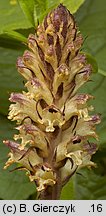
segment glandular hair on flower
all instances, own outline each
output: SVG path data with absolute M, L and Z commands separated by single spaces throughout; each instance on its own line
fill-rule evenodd
M 30 34 L 28 38 L 28 50 L 24 52 L 23 56 L 18 58 L 17 65 L 18 71 L 26 80 L 26 85 L 27 90 L 20 93 L 11 93 L 10 100 L 12 103 L 9 109 L 9 119 L 17 121 L 17 126 L 18 134 L 14 136 L 14 141 L 7 140 L 3 142 L 9 147 L 11 152 L 9 160 L 6 163 L 5 168 L 14 163 L 20 164 L 20 169 L 26 170 L 30 180 L 35 182 L 39 193 L 48 189 L 50 192 L 54 186 L 58 185 L 62 188 L 69 180 L 79 168 L 86 166 L 91 167 L 95 164 L 91 160 L 92 155 L 96 152 L 98 146 L 94 143 L 89 141 L 91 138 L 98 139 L 98 137 L 95 131 L 95 125 L 100 123 L 100 115 L 90 115 L 92 109 L 88 105 L 87 101 L 94 98 L 86 93 L 78 93 L 78 91 L 83 84 L 89 81 L 92 70 L 92 66 L 87 62 L 86 55 L 80 52 L 83 42 L 83 38 L 76 25 L 73 15 L 68 11 L 66 7 L 61 4 L 57 8 L 52 10 L 44 19 L 43 22 L 39 25 L 35 34 Z

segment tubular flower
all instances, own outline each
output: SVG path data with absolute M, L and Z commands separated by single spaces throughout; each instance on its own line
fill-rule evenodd
M 59 5 L 58 7 L 49 13 L 38 27 L 35 35 L 29 35 L 28 42 L 28 46 L 29 50 L 25 51 L 23 56 L 18 58 L 17 67 L 20 74 L 27 80 L 25 86 L 27 88 L 27 92 L 17 93 L 12 93 L 9 100 L 14 103 L 10 105 L 9 119 L 13 121 L 16 120 L 18 125 L 16 129 L 20 132 L 14 136 L 14 141 L 7 140 L 3 142 L 11 149 L 10 157 L 5 166 L 5 169 L 14 162 L 20 164 L 17 168 L 26 170 L 30 180 L 36 183 L 38 194 L 40 199 L 58 199 L 62 188 L 79 168 L 86 166 L 90 167 L 95 164 L 91 161 L 91 157 L 96 151 L 98 146 L 94 143 L 90 143 L 89 139 L 93 137 L 93 138 L 99 139 L 95 131 L 95 124 L 100 123 L 100 117 L 97 115 L 90 115 L 89 112 L 92 111 L 92 107 L 87 104 L 88 100 L 93 99 L 93 96 L 87 94 L 77 93 L 80 87 L 89 80 L 92 69 L 91 65 L 87 63 L 86 55 L 79 52 L 83 42 L 82 36 L 77 29 L 75 21 L 73 16 L 63 5 Z

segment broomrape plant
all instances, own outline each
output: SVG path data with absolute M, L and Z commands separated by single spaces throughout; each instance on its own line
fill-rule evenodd
M 35 35 L 30 34 L 28 40 L 28 46 L 29 50 L 25 51 L 23 56 L 18 58 L 17 67 L 19 72 L 27 81 L 25 85 L 28 91 L 20 93 L 12 93 L 9 100 L 14 103 L 10 105 L 9 119 L 16 121 L 18 126 L 16 128 L 20 133 L 14 136 L 14 141 L 7 140 L 3 143 L 10 148 L 9 159 L 6 163 L 4 168 L 6 168 L 13 163 L 17 163 L 19 164 L 17 169 L 26 170 L 30 180 L 36 183 L 38 194 L 38 199 L 59 199 L 62 188 L 70 179 L 79 168 L 86 166 L 90 167 L 96 165 L 91 161 L 91 157 L 96 151 L 98 146 L 94 143 L 89 141 L 89 137 L 98 138 L 95 132 L 95 125 L 101 121 L 99 115 L 90 115 L 89 112 L 93 110 L 93 107 L 87 105 L 88 100 L 93 99 L 93 96 L 87 94 L 77 93 L 80 87 L 89 80 L 92 69 L 91 65 L 87 63 L 86 55 L 80 52 L 80 49 L 83 43 L 83 37 L 77 29 L 73 15 L 64 6 L 60 4 L 56 9 L 52 10 L 38 27 Z

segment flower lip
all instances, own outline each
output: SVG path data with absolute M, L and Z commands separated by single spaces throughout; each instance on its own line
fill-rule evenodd
M 4 140 L 3 143 L 7 146 L 14 151 L 19 148 L 20 145 L 15 142 L 8 140 Z
M 25 68 L 25 66 L 23 62 L 23 58 L 22 57 L 18 57 L 17 62 L 16 64 L 17 68 Z
M 38 79 L 37 78 L 33 78 L 31 81 L 32 85 L 37 87 L 41 87 L 41 85 Z
M 79 103 L 84 103 L 88 100 L 90 99 L 94 99 L 94 96 L 86 94 L 78 94 L 76 98 L 76 99 L 78 102 Z
M 94 124 L 99 124 L 101 121 L 101 117 L 100 119 L 101 114 L 96 114 L 92 116 L 91 117 L 89 121 L 90 122 Z
M 23 94 L 19 93 L 11 93 L 9 100 L 12 102 L 18 102 L 22 104 L 23 104 L 23 103 L 25 100 L 25 98 Z
M 87 153 L 91 155 L 95 153 L 97 150 L 97 144 L 93 143 L 90 143 L 88 142 L 84 144 L 83 147 L 84 150 L 88 152 Z

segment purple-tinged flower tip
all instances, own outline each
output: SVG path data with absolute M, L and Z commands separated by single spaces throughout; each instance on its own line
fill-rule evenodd
M 18 67 L 16 68 L 25 68 L 25 66 L 23 62 L 23 58 L 22 57 L 18 57 L 16 66 Z
M 26 62 L 30 62 L 33 61 L 33 53 L 29 51 L 26 50 L 24 53 L 23 58 L 24 64 L 26 64 Z
M 37 78 L 33 78 L 31 81 L 31 84 L 34 86 L 39 88 L 40 86 L 41 88 L 41 84 Z
M 97 144 L 93 143 L 91 143 L 87 142 L 87 143 L 83 145 L 83 147 L 84 151 L 85 151 L 90 155 L 96 154 L 94 153 L 96 152 L 98 148 Z
M 87 79 L 89 78 L 92 71 L 92 66 L 90 64 L 86 65 L 83 69 L 84 70 L 80 72 L 84 74 L 84 78 Z
M 96 114 L 92 116 L 91 117 L 89 121 L 91 124 L 99 124 L 101 122 L 101 118 L 99 117 L 102 115 L 98 114 L 100 115 Z
M 25 79 L 30 80 L 28 79 L 32 78 L 32 74 L 31 70 L 28 69 L 24 63 L 23 58 L 21 57 L 19 57 L 17 61 L 17 64 L 16 65 L 19 72 L 20 74 L 21 72 L 21 74 Z
M 95 98 L 91 95 L 87 94 L 78 94 L 76 98 L 77 101 L 80 105 L 80 103 L 83 104 L 87 102 L 89 100 Z
M 25 100 L 25 98 L 23 94 L 19 93 L 11 93 L 9 100 L 12 102 L 20 102 L 18 103 L 23 104 Z
M 85 54 L 78 53 L 78 54 L 73 60 L 77 62 L 78 60 L 79 63 L 84 65 L 86 62 L 86 58 Z
M 20 145 L 15 142 L 9 140 L 5 140 L 2 142 L 12 150 L 14 151 L 18 150 L 18 149 Z

